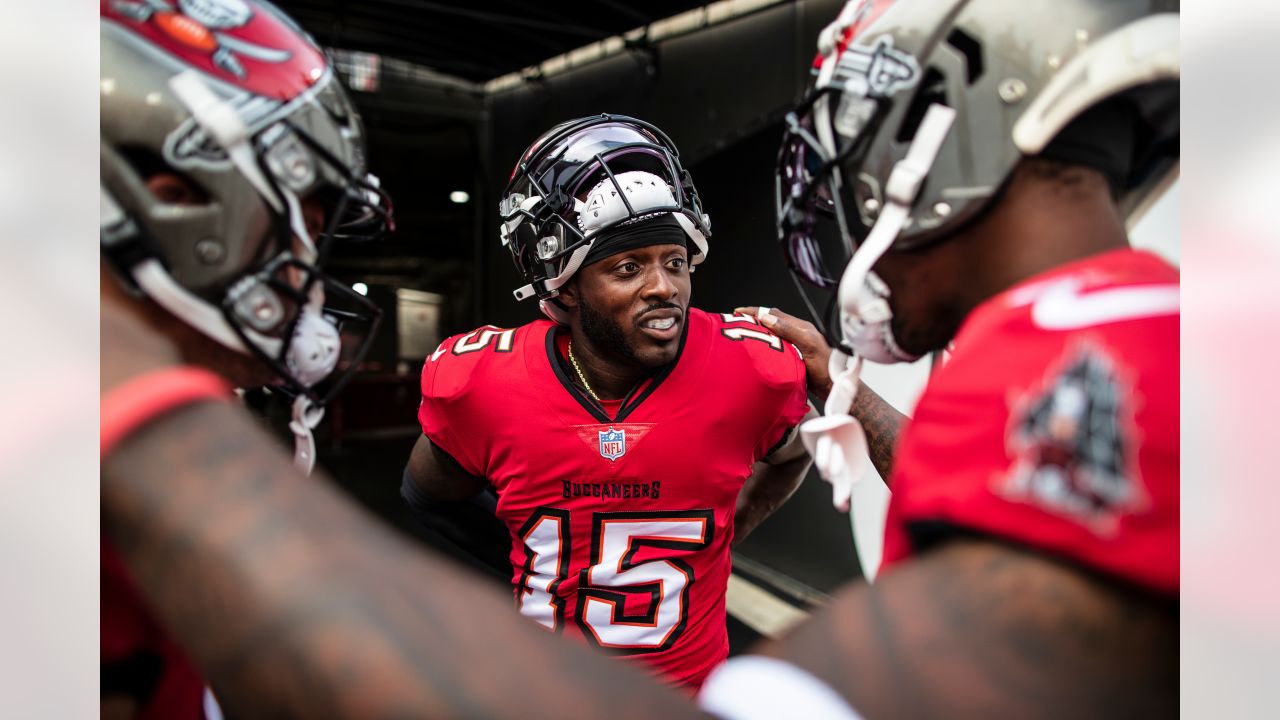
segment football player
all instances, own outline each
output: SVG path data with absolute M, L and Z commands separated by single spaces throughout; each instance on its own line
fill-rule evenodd
M 889 245 L 924 223 L 901 217 L 939 212 L 936 204 L 906 201 L 916 192 L 948 187 L 942 158 L 1004 158 L 1009 165 L 971 193 L 947 193 L 948 212 L 971 197 L 984 208 L 934 245 L 894 251 L 931 269 L 920 303 L 965 285 L 955 275 L 972 273 L 977 286 L 1006 285 L 964 312 L 953 358 L 927 390 L 896 457 L 893 519 L 898 549 L 877 584 L 852 583 L 821 612 L 760 654 L 731 660 L 703 685 L 703 707 L 724 718 L 946 716 L 1157 717 L 1177 713 L 1177 350 L 1169 347 L 1169 288 L 1177 278 L 1150 257 L 1124 249 L 1124 204 L 1115 205 L 1107 173 L 1073 155 L 1051 160 L 1043 151 L 1106 118 L 1109 129 L 1135 128 L 1129 160 L 1150 160 L 1150 174 L 1121 172 L 1118 197 L 1132 199 L 1161 174 L 1160 152 L 1176 152 L 1177 7 L 1148 1 L 917 0 L 883 9 L 883 3 L 853 3 L 823 38 L 823 65 L 855 52 L 844 68 L 875 67 L 855 53 L 888 54 L 896 61 L 877 83 L 915 65 L 948 92 L 926 94 L 930 104 L 990 114 L 985 123 L 947 123 L 946 112 L 924 111 L 899 142 L 900 123 L 881 119 L 883 141 L 943 145 L 943 153 L 907 154 L 916 179 L 884 185 L 856 142 L 810 167 L 813 191 L 835 189 L 831 212 L 851 217 L 852 176 L 892 189 L 880 206 L 896 227 Z M 245 415 L 213 402 L 193 402 L 132 433 L 104 459 L 104 523 L 110 517 L 131 541 L 134 564 L 184 642 L 215 675 L 228 699 L 268 704 L 275 715 L 694 717 L 677 697 L 616 663 L 595 662 L 574 644 L 555 642 L 511 614 L 475 580 L 430 553 L 416 553 L 321 483 L 306 482 Z M 902 353 L 926 352 L 941 331 L 929 330 L 892 263 L 865 260 L 844 268 L 875 267 L 894 318 L 867 331 Z M 914 106 L 920 82 L 811 134 L 815 150 L 857 128 L 856 118 Z M 840 340 L 855 338 L 876 316 L 852 315 L 858 303 L 839 303 Z M 154 342 L 110 348 L 134 366 L 164 362 Z M 1029 138 L 1014 133 L 1025 113 L 1046 108 L 1056 120 Z M 873 83 L 820 90 L 837 111 L 845 99 L 866 95 Z M 1135 115 L 1113 127 L 1108 100 L 1130 98 Z M 941 268 L 927 261 L 949 243 L 969 245 L 972 263 L 956 249 Z M 164 593 L 162 580 L 186 580 L 190 593 Z M 1020 279 L 1018 267 L 1037 258 L 1049 266 Z M 1004 462 L 990 468 L 993 448 L 1009 445 Z M 1003 138 L 978 156 L 983 132 Z M 855 382 L 842 362 L 832 385 Z M 224 620 L 223 633 L 201 632 L 201 623 Z M 1086 132 L 1084 140 L 1126 136 Z
M 298 436 L 299 462 L 308 468 L 315 457 L 310 432 L 338 381 L 317 389 L 342 361 L 354 367 L 377 320 L 377 308 L 316 270 L 323 239 L 339 232 L 371 232 L 388 212 L 363 168 L 361 123 L 318 47 L 273 6 L 240 2 L 166 3 L 101 2 L 101 191 L 103 451 L 135 424 L 183 399 L 272 383 L 296 396 L 293 429 Z M 102 552 L 101 644 L 103 717 L 200 718 L 206 703 L 199 674 L 138 595 L 133 578 L 117 551 L 137 538 L 121 537 L 107 512 Z M 158 361 L 146 366 L 117 359 L 154 342 L 138 327 L 147 327 L 168 339 Z M 165 592 L 186 592 L 167 584 Z
M 875 588 L 855 587 L 838 596 L 820 619 L 770 648 L 769 653 L 794 658 L 868 717 L 895 715 L 1004 716 L 1174 714 L 1177 709 L 1179 560 L 1179 275 L 1156 255 L 1130 249 L 1125 231 L 1175 171 L 1178 158 L 1178 4 L 1174 2 L 1022 2 L 852 1 L 822 36 L 814 89 L 789 118 L 777 171 L 780 238 L 794 276 L 831 294 L 814 315 L 834 351 L 810 325 L 777 311 L 750 311 L 805 351 L 814 390 L 827 390 L 825 418 L 805 428 L 823 476 L 845 486 L 859 481 L 857 424 L 846 412 L 873 423 L 891 490 L 882 572 Z M 857 403 L 859 361 L 902 362 L 947 348 L 951 357 L 936 371 L 894 448 L 891 416 L 873 395 Z M 750 664 L 731 665 L 707 686 L 708 696 L 739 704 L 755 684 Z M 842 664 L 809 661 L 834 636 L 843 640 Z
M 404 494 L 415 508 L 476 495 L 491 484 L 497 493 L 496 513 L 508 530 L 511 578 L 518 612 L 554 633 L 572 635 L 613 654 L 650 663 L 674 682 L 695 688 L 728 655 L 725 603 L 732 543 L 741 539 L 796 489 L 810 462 L 793 429 L 808 411 L 803 362 L 796 350 L 744 315 L 706 313 L 690 306 L 691 271 L 708 256 L 709 222 L 671 140 L 650 124 L 623 116 L 600 115 L 562 123 L 536 140 L 518 161 L 502 201 L 502 239 L 527 283 L 514 292 L 518 299 L 537 299 L 548 318 L 511 330 L 488 326 L 445 340 L 424 364 L 420 418 L 424 431 L 406 472 Z

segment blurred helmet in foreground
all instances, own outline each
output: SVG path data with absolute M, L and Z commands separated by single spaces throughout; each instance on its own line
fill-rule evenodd
M 270 4 L 245 0 L 101 0 L 101 128 L 102 254 L 127 288 L 146 296 L 223 346 L 262 358 L 292 390 L 322 401 L 312 388 L 343 360 L 352 368 L 366 352 L 380 313 L 374 305 L 317 270 L 326 245 L 335 237 L 375 237 L 391 227 L 390 203 L 365 169 L 361 121 L 319 48 L 297 25 Z M 191 202 L 167 202 L 147 189 L 148 180 L 162 173 L 179 177 L 196 195 Z M 323 231 L 309 230 L 305 219 L 317 202 L 324 212 Z
M 776 172 L 778 234 L 793 276 L 833 294 L 826 308 L 809 307 L 831 343 L 872 360 L 890 362 L 915 359 L 893 343 L 886 289 L 870 269 L 888 248 L 907 249 L 943 241 L 994 205 L 1021 157 L 1041 156 L 1094 167 L 1106 175 L 1118 193 L 1122 212 L 1133 222 L 1175 177 L 1179 155 L 1179 94 L 1178 3 L 1158 0 L 853 0 L 820 36 L 814 85 L 802 104 L 788 116 Z

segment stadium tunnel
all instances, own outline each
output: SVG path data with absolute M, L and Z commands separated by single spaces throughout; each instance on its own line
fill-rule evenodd
M 519 154 L 530 141 L 561 120 L 604 112 L 632 115 L 653 122 L 672 137 L 698 186 L 713 224 L 712 257 L 695 275 L 693 304 L 705 310 L 722 312 L 747 304 L 769 305 L 804 315 L 776 244 L 773 170 L 784 114 L 805 92 L 818 32 L 842 7 L 838 0 L 615 3 L 544 2 L 525 4 L 483 0 L 461 6 L 376 0 L 355 3 L 298 0 L 279 3 L 329 50 L 366 123 L 370 165 L 396 202 L 397 233 L 380 241 L 335 247 L 328 264 L 335 276 L 363 290 L 385 313 L 377 343 L 320 428 L 320 462 L 352 496 L 408 534 L 437 547 L 448 544 L 413 521 L 398 495 L 401 470 L 417 437 L 418 380 L 423 360 L 444 337 L 484 324 L 512 327 L 537 318 L 537 307 L 511 297 L 519 277 L 498 241 L 497 201 Z M 860 573 L 847 517 L 831 508 L 829 488 L 812 472 L 795 496 L 736 550 L 728 604 L 731 644 L 735 653 L 762 635 L 775 635 L 825 601 L 826 593 Z M 251 399 L 284 430 L 287 412 L 280 400 L 255 394 Z

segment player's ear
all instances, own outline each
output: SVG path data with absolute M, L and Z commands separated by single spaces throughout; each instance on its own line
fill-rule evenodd
M 560 292 L 556 299 L 567 308 L 574 309 L 579 306 L 579 297 L 580 289 L 578 276 L 576 274 L 560 288 Z

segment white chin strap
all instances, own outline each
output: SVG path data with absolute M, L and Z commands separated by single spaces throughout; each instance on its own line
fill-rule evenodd
M 212 339 L 233 350 L 245 354 L 251 353 L 219 310 L 175 282 L 156 259 L 149 259 L 133 267 L 133 278 L 144 292 L 160 306 Z M 336 367 L 340 352 L 341 339 L 336 325 L 322 315 L 323 287 L 316 282 L 298 320 L 290 347 L 284 362 L 296 382 L 305 387 L 311 387 L 327 377 Z M 303 393 L 295 399 L 290 427 L 295 436 L 295 465 L 305 473 L 310 474 L 315 462 L 315 445 L 312 431 L 324 416 L 324 409 L 313 405 L 309 397 Z M 262 335 L 246 328 L 244 332 L 251 342 L 270 357 L 279 357 L 282 340 Z
M 158 259 L 152 258 L 141 262 L 132 268 L 133 279 L 146 295 L 167 311 L 225 347 L 244 354 L 251 354 L 249 350 L 219 309 L 189 291 L 173 279 L 163 267 Z M 281 340 L 259 334 L 250 329 L 245 329 L 245 333 L 257 347 L 270 356 L 278 356 L 282 345 Z
M 863 360 L 859 357 L 852 358 L 834 349 L 828 363 L 833 386 L 824 406 L 824 415 L 806 421 L 800 425 L 801 439 L 823 478 L 832 484 L 832 500 L 834 508 L 847 513 L 855 485 L 861 481 L 867 470 L 868 453 L 865 435 L 860 424 L 848 414 L 856 394 Z
M 885 186 L 885 204 L 866 239 L 859 246 L 843 272 L 838 291 L 842 331 L 848 344 L 857 353 L 877 362 L 909 362 L 919 358 L 901 350 L 893 340 L 890 325 L 892 314 L 887 301 L 889 290 L 870 270 L 893 244 L 910 218 L 911 209 L 955 118 L 955 109 L 934 103 L 928 109 L 905 157 L 896 163 Z
M 336 367 L 340 356 L 341 338 L 336 324 L 321 314 L 324 301 L 323 285 L 317 282 L 312 285 L 307 304 L 302 308 L 285 363 L 295 380 L 305 387 L 310 388 L 330 375 Z M 289 426 L 295 437 L 295 465 L 305 474 L 310 474 L 314 466 L 316 453 L 313 431 L 324 416 L 324 407 L 315 405 L 305 393 L 295 399 L 292 410 L 292 420 Z
M 879 362 L 896 362 L 916 359 L 896 346 L 888 324 L 893 316 L 887 303 L 888 289 L 870 270 L 882 255 L 889 249 L 910 217 L 910 210 L 957 113 L 952 109 L 938 104 L 930 106 L 905 157 L 895 165 L 886 184 L 886 204 L 868 236 L 853 255 L 842 276 L 838 292 L 843 337 L 857 354 L 854 358 L 834 350 L 828 363 L 833 386 L 824 407 L 824 415 L 801 424 L 801 437 L 822 477 L 833 485 L 833 505 L 843 512 L 869 492 L 859 486 L 870 470 L 867 442 L 861 424 L 849 414 L 856 395 L 864 357 Z M 859 542 L 859 555 L 865 577 L 873 579 L 879 564 L 879 553 L 868 552 Z M 865 534 L 855 529 L 855 537 Z M 878 531 L 883 532 L 883 517 Z
M 294 436 L 295 444 L 294 464 L 304 475 L 310 475 L 314 467 L 316 456 L 316 447 L 313 431 L 324 417 L 325 407 L 314 405 L 306 394 L 297 396 L 292 407 L 292 417 L 289 427 Z

